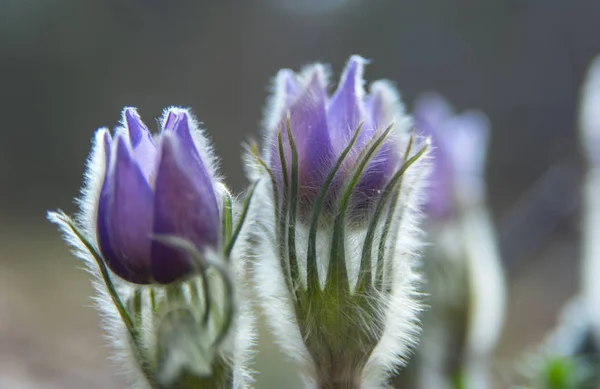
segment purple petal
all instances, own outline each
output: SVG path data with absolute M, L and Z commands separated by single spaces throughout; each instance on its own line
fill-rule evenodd
M 375 154 L 365 169 L 355 189 L 352 206 L 356 210 L 362 209 L 367 210 L 371 205 L 375 204 L 380 194 L 399 167 L 401 157 L 399 153 L 399 147 L 395 141 L 394 135 L 390 134 L 385 142 Z
M 387 81 L 376 81 L 371 86 L 369 98 L 365 105 L 374 128 L 379 129 L 383 129 L 396 119 L 394 116 L 404 114 L 399 109 L 400 99 L 395 89 Z
M 277 89 L 279 94 L 278 98 L 282 98 L 284 101 L 285 107 L 290 107 L 296 100 L 299 96 L 302 90 L 296 79 L 295 73 L 289 69 L 281 69 L 277 75 L 276 80 Z
M 415 105 L 414 114 L 415 123 L 418 130 L 426 135 L 429 135 L 435 138 L 437 136 L 436 133 L 440 131 L 442 124 L 453 117 L 453 109 L 444 98 L 434 93 L 430 93 L 422 96 L 418 99 Z
M 152 226 L 152 220 L 153 194 L 140 169 L 134 160 L 128 146 L 123 138 L 119 136 L 114 142 L 111 154 L 110 168 L 106 176 L 99 200 L 97 225 L 98 229 L 98 239 L 100 250 L 109 268 L 121 277 L 128 281 L 142 284 L 150 282 L 149 265 L 151 244 L 150 237 Z
M 338 146 L 337 149 L 339 151 L 343 149 L 361 122 L 367 119 L 362 101 L 364 97 L 363 82 L 363 72 L 365 60 L 358 56 L 352 56 L 349 61 L 344 71 L 337 89 L 330 101 L 327 110 L 327 114 L 328 124 L 333 142 Z M 371 123 L 365 123 L 365 129 L 372 127 Z
M 316 192 L 334 164 L 335 158 L 327 121 L 325 106 L 327 97 L 324 84 L 323 73 L 321 67 L 316 67 L 310 76 L 310 81 L 297 100 L 290 109 L 290 127 L 297 147 L 299 166 L 299 178 L 301 190 L 311 192 Z M 281 124 L 285 150 L 289 150 L 285 118 Z M 287 153 L 286 157 L 288 168 L 291 173 L 291 153 Z M 279 155 L 277 149 L 276 160 Z
M 355 208 L 367 208 L 385 187 L 393 175 L 399 167 L 402 158 L 400 145 L 398 143 L 398 136 L 394 132 L 400 129 L 394 128 L 368 165 L 356 188 L 354 203 Z M 377 81 L 371 85 L 371 92 L 365 106 L 372 124 L 372 128 L 365 128 L 362 134 L 364 138 L 360 140 L 365 147 L 375 137 L 376 137 L 394 121 L 394 116 L 403 114 L 399 109 L 399 98 L 394 88 L 384 81 Z
M 133 151 L 133 157 L 137 162 L 145 178 L 149 183 L 156 166 L 156 160 L 158 156 L 158 151 L 151 134 L 145 126 L 135 108 L 125 108 L 123 112 L 124 122 L 128 131 L 130 141 Z
M 417 130 L 425 135 L 432 136 L 432 150 L 433 164 L 427 196 L 426 211 L 433 220 L 443 220 L 452 214 L 454 185 L 453 180 L 453 162 L 451 152 L 446 145 L 445 138 L 451 135 L 444 130 L 444 126 L 453 117 L 453 111 L 449 104 L 440 96 L 436 94 L 428 94 L 420 98 L 415 105 L 414 117 Z
M 446 122 L 440 134 L 440 144 L 447 148 L 451 158 L 454 176 L 457 181 L 463 181 L 480 180 L 483 173 L 487 148 L 487 144 L 489 133 L 489 121 L 485 115 L 476 111 L 470 111 L 458 116 Z
M 109 131 L 108 130 L 104 130 L 103 139 L 103 144 L 105 155 L 105 174 L 107 174 L 109 169 L 111 154 L 112 137 L 111 136 Z
M 185 163 L 190 165 L 194 170 L 194 174 L 200 174 L 203 176 L 202 180 L 212 181 L 192 135 L 191 123 L 192 121 L 190 113 L 184 109 L 174 108 L 169 111 L 164 127 L 164 133 L 173 132 L 181 143 L 184 148 L 190 152 L 183 155 L 186 159 Z
M 181 238 L 189 240 L 202 252 L 207 245 L 216 249 L 219 239 L 219 214 L 217 200 L 212 183 L 206 174 L 198 174 L 198 165 L 188 162 L 194 160 L 197 150 L 171 131 L 166 131 L 162 136 L 161 155 L 156 178 L 154 212 L 154 235 L 175 235 Z M 155 241 L 152 246 L 152 271 L 155 280 L 161 283 L 170 283 L 188 274 L 193 268 L 191 262 L 186 255 L 164 244 Z

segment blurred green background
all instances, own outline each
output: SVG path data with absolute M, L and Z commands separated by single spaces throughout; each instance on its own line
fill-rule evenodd
M 507 324 L 493 371 L 500 387 L 506 387 L 514 373 L 512 366 L 524 350 L 532 349 L 554 323 L 557 309 L 577 288 L 579 252 L 578 195 L 582 167 L 576 123 L 579 89 L 590 60 L 600 52 L 600 2 L 593 0 L 259 0 L 200 1 L 166 0 L 0 0 L 0 388 L 126 388 L 110 361 L 92 302 L 88 277 L 45 218 L 46 209 L 76 210 L 71 198 L 77 195 L 93 131 L 100 126 L 116 126 L 123 105 L 137 106 L 148 124 L 168 105 L 190 106 L 210 133 L 222 160 L 222 168 L 235 192 L 243 190 L 246 183 L 240 162 L 241 142 L 257 136 L 270 80 L 282 66 L 296 69 L 315 60 L 330 63 L 336 78 L 349 55 L 357 53 L 373 61 L 367 69 L 367 79 L 389 78 L 397 84 L 409 109 L 418 93 L 430 90 L 440 92 L 461 110 L 475 107 L 488 113 L 493 129 L 488 168 L 489 198 L 497 224 L 511 286 Z M 294 370 L 262 330 L 261 345 L 255 366 L 259 388 L 298 388 Z

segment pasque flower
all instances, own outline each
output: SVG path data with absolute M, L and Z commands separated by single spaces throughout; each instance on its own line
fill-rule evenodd
M 393 125 L 388 134 L 369 159 L 354 189 L 352 201 L 349 206 L 351 215 L 372 206 L 402 161 L 403 155 L 402 143 L 406 143 L 408 133 L 395 128 L 407 129 L 408 119 L 403 116 L 395 117 L 396 110 L 400 103 L 392 87 L 385 81 L 374 82 L 370 93 L 366 95 L 362 84 L 363 70 L 366 60 L 355 55 L 349 61 L 341 78 L 338 88 L 331 97 L 327 96 L 325 67 L 317 64 L 306 69 L 300 77 L 288 69 L 280 70 L 276 80 L 276 92 L 272 116 L 267 124 L 270 144 L 267 153 L 268 164 L 276 179 L 279 191 L 283 191 L 285 178 L 292 175 L 292 151 L 289 145 L 288 126 L 295 143 L 297 157 L 298 193 L 302 214 L 310 212 L 309 206 L 315 202 L 319 191 L 342 154 L 346 154 L 328 190 L 324 211 L 331 212 L 339 198 L 344 181 L 349 180 L 364 150 L 379 135 L 386 131 L 386 127 Z M 352 140 L 353 147 L 345 151 Z M 282 147 L 278 143 L 281 135 Z M 282 161 L 286 164 L 285 169 L 281 165 Z
M 281 70 L 275 79 L 275 91 L 265 129 L 266 143 L 262 157 L 255 147 L 249 161 L 252 180 L 258 180 L 257 195 L 250 212 L 251 218 L 258 227 L 248 239 L 256 244 L 255 280 L 266 314 L 283 347 L 303 364 L 307 381 L 318 388 L 374 388 L 383 385 L 389 372 L 401 363 L 415 340 L 417 312 L 419 308 L 415 286 L 418 277 L 413 269 L 418 242 L 417 233 L 419 195 L 426 171 L 426 140 L 410 135 L 410 125 L 395 89 L 383 80 L 373 83 L 368 94 L 364 91 L 362 77 L 365 60 L 354 55 L 347 63 L 336 91 L 328 96 L 326 72 L 321 64 L 311 65 L 299 75 L 289 70 Z
M 219 244 L 220 224 L 219 209 L 212 177 L 201 157 L 190 130 L 191 119 L 187 110 L 175 109 L 169 110 L 164 120 L 158 146 L 134 109 L 128 108 L 124 110 L 125 133 L 117 133 L 112 142 L 109 133 L 104 130 L 103 135 L 106 151 L 106 172 L 99 200 L 97 215 L 97 229 L 99 248 L 108 266 L 119 276 L 133 283 L 170 283 L 190 273 L 192 269 L 191 261 L 184 254 L 154 239 L 152 235 L 175 235 L 193 242 L 200 251 L 206 248 L 216 249 Z
M 490 386 L 489 363 L 502 328 L 505 302 L 505 282 L 492 222 L 486 206 L 483 175 L 490 123 L 482 113 L 471 110 L 457 115 L 447 101 L 437 94 L 426 94 L 417 100 L 414 112 L 415 128 L 432 137 L 433 171 L 427 196 L 426 208 L 428 219 L 426 224 L 431 244 L 424 253 L 423 263 L 428 309 L 422 316 L 423 330 L 420 345 L 408 368 L 413 370 L 415 374 L 400 374 L 398 378 L 402 387 L 449 389 L 455 387 L 458 380 L 463 388 L 484 389 Z
M 482 198 L 483 192 L 483 177 L 489 131 L 489 122 L 485 115 L 478 111 L 473 110 L 457 115 L 449 104 L 441 96 L 431 93 L 422 96 L 416 103 L 414 113 L 415 125 L 419 131 L 432 137 L 434 159 L 430 186 L 427 195 L 426 211 L 433 220 L 443 220 L 454 215 L 461 204 L 476 202 Z
M 234 244 L 242 228 L 248 205 L 235 219 L 233 199 L 218 177 L 215 160 L 207 140 L 189 111 L 181 108 L 170 108 L 163 114 L 160 134 L 152 136 L 134 108 L 124 108 L 121 126 L 111 135 L 107 129 L 99 129 L 95 135 L 78 216 L 73 220 L 60 211 L 49 213 L 49 219 L 57 224 L 96 278 L 98 308 L 104 313 L 106 328 L 125 362 L 129 363 L 139 388 L 165 389 L 218 388 L 246 387 L 245 357 L 252 341 L 248 309 L 241 304 L 244 298 L 236 289 L 243 283 L 242 267 L 237 266 Z

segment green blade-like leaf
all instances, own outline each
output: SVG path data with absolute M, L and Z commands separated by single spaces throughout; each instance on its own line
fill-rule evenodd
M 376 152 L 383 143 L 393 128 L 393 122 L 381 135 L 377 137 L 373 143 L 366 151 L 360 161 L 351 179 L 343 188 L 337 213 L 334 223 L 330 261 L 325 289 L 335 290 L 337 294 L 349 291 L 349 281 L 347 275 L 347 269 L 345 261 L 345 222 L 346 214 L 354 189 L 358 183 L 367 165 Z
M 60 210 L 53 214 L 58 220 L 68 226 L 76 237 L 81 241 L 92 256 L 97 264 L 104 282 L 107 288 L 108 293 L 120 316 L 124 323 L 133 345 L 132 351 L 136 360 L 139 364 L 141 370 L 148 381 L 152 388 L 156 388 L 156 379 L 151 371 L 147 361 L 143 354 L 144 349 L 141 341 L 141 337 L 138 330 L 126 309 L 113 283 L 108 270 L 101 255 L 96 251 L 94 247 L 87 239 L 70 217 Z
M 275 211 L 275 220 L 279 220 L 279 211 L 280 213 L 279 204 L 279 196 L 277 184 L 275 177 L 272 170 L 270 169 L 262 158 L 260 158 L 257 146 L 256 144 L 253 144 L 248 147 L 250 147 L 249 151 L 253 156 L 259 165 L 266 171 L 269 176 L 271 182 L 273 195 L 273 199 Z
M 230 240 L 226 248 L 225 252 L 227 260 L 228 260 L 231 253 L 240 233 L 247 216 L 249 209 L 250 203 L 252 199 L 259 181 L 256 181 L 250 188 L 245 198 L 242 208 L 241 214 L 239 219 L 234 230 Z
M 368 229 L 363 246 L 358 280 L 356 289 L 358 294 L 362 294 L 366 289 L 372 287 L 372 249 L 376 230 L 379 223 L 379 219 L 385 207 L 388 203 L 388 200 L 397 183 L 403 175 L 403 171 L 400 169 L 392 178 L 386 186 L 380 197 Z M 404 158 L 403 165 L 407 162 L 408 156 L 412 148 L 414 137 L 411 135 L 408 145 L 406 149 Z
M 297 149 L 294 140 L 290 125 L 289 117 L 286 124 L 288 139 L 292 153 L 291 190 L 289 200 L 289 212 L 288 235 L 288 250 L 290 273 L 294 290 L 298 289 L 300 284 L 299 275 L 299 268 L 297 259 L 296 242 L 296 226 L 298 197 L 298 179 L 299 171 Z
M 383 284 L 383 278 L 385 262 L 386 244 L 388 235 L 391 229 L 394 218 L 396 205 L 401 192 L 402 178 L 404 174 L 410 166 L 414 164 L 417 160 L 421 158 L 428 148 L 429 144 L 426 144 L 413 156 L 407 160 L 394 176 L 398 182 L 398 186 L 395 190 L 394 196 L 390 204 L 386 220 L 385 220 L 384 225 L 379 243 L 376 276 L 376 286 L 377 290 L 382 290 Z M 392 265 L 394 261 L 390 261 L 390 265 Z
M 281 129 L 278 133 L 278 144 L 282 174 L 283 187 L 283 191 L 281 208 L 281 212 L 277 221 L 277 237 L 279 250 L 280 264 L 287 284 L 293 297 L 296 298 L 296 285 L 293 283 L 291 275 L 291 267 L 289 263 L 289 255 L 287 235 L 288 231 L 287 227 L 289 196 L 289 187 L 287 166 L 284 149 Z
M 328 175 L 319 192 L 313 209 L 309 234 L 307 254 L 307 285 L 309 292 L 315 292 L 320 290 L 319 284 L 316 251 L 316 238 L 319 218 L 326 195 L 333 180 L 337 172 L 341 166 L 344 160 L 351 150 L 363 128 L 363 123 L 360 123 L 347 147 L 343 151 Z
M 223 313 L 224 322 L 220 332 L 218 334 L 213 343 L 213 347 L 218 348 L 225 338 L 232 325 L 234 316 L 234 298 L 233 281 L 231 278 L 229 269 L 225 266 L 217 259 L 210 258 L 214 253 L 207 251 L 201 254 L 193 243 L 185 239 L 176 236 L 162 235 L 158 235 L 153 238 L 162 243 L 184 252 L 192 258 L 199 271 L 204 272 L 210 268 L 214 269 L 219 275 L 223 282 L 225 288 L 223 298 L 225 303 L 224 315 Z M 208 290 L 208 285 L 204 288 Z
M 223 206 L 222 229 L 222 233 L 224 243 L 229 246 L 232 242 L 233 220 L 233 201 L 231 196 L 229 192 L 226 190 L 223 199 Z

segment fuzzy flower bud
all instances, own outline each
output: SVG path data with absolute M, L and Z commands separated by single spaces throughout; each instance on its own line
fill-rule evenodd
M 456 116 L 451 106 L 441 96 L 434 94 L 426 94 L 417 101 L 414 112 L 415 124 L 418 130 L 432 138 L 434 160 L 430 188 L 427 195 L 428 200 L 426 208 L 429 215 L 433 220 L 443 220 L 454 215 L 457 209 L 467 204 L 472 204 L 482 200 L 483 195 L 484 181 L 483 177 L 489 132 L 489 121 L 482 112 L 471 110 Z
M 201 251 L 208 247 L 214 250 L 218 247 L 220 222 L 218 205 L 212 178 L 207 169 L 192 138 L 191 127 L 192 123 L 188 112 L 180 109 L 170 109 L 164 119 L 158 147 L 134 109 L 128 107 L 124 112 L 125 133 L 118 132 L 112 141 L 108 132 L 102 132 L 106 149 L 106 172 L 98 203 L 97 228 L 99 248 L 108 266 L 118 275 L 128 281 L 141 284 L 154 283 L 171 283 L 189 274 L 192 270 L 191 262 L 184 254 L 154 239 L 152 235 L 175 235 L 189 240 Z
M 112 138 L 107 129 L 97 130 L 86 176 L 86 183 L 79 201 L 80 212 L 74 220 L 60 211 L 49 213 L 49 219 L 58 225 L 96 279 L 97 305 L 105 320 L 106 328 L 138 388 L 182 389 L 203 388 L 225 389 L 246 387 L 247 375 L 244 368 L 251 339 L 249 312 L 241 303 L 243 299 L 235 287 L 243 282 L 242 268 L 237 265 L 234 243 L 242 228 L 249 198 L 234 226 L 233 200 L 226 188 L 218 179 L 215 160 L 207 140 L 188 110 L 174 107 L 166 110 L 162 119 L 160 133 L 153 137 L 133 108 L 124 108 L 121 127 L 117 128 Z
M 418 349 L 408 366 L 413 372 L 401 372 L 397 379 L 402 387 L 447 389 L 456 387 L 458 381 L 465 389 L 484 389 L 490 387 L 489 368 L 492 354 L 502 329 L 505 301 L 505 287 L 504 276 L 493 226 L 486 207 L 483 174 L 490 123 L 482 113 L 470 111 L 457 115 L 447 102 L 438 95 L 428 94 L 418 100 L 414 112 L 416 129 L 431 136 L 434 156 L 432 180 L 427 195 L 428 229 L 431 245 L 425 252 L 423 263 L 428 309 L 422 317 L 423 333 Z
M 373 83 L 368 94 L 364 92 L 362 75 L 366 60 L 354 55 L 348 62 L 336 91 L 328 96 L 326 71 L 322 65 L 312 65 L 299 75 L 289 70 L 281 70 L 276 78 L 271 114 L 266 123 L 266 143 L 262 158 L 255 148 L 249 162 L 251 178 L 258 181 L 256 200 L 249 214 L 259 228 L 248 239 L 255 243 L 256 261 L 255 282 L 268 318 L 283 348 L 302 363 L 307 383 L 318 388 L 375 388 L 383 385 L 391 371 L 400 364 L 415 341 L 417 314 L 419 308 L 415 285 L 418 278 L 413 269 L 418 244 L 417 234 L 419 196 L 426 170 L 426 140 L 411 137 L 409 123 L 396 92 L 388 83 L 381 81 Z

